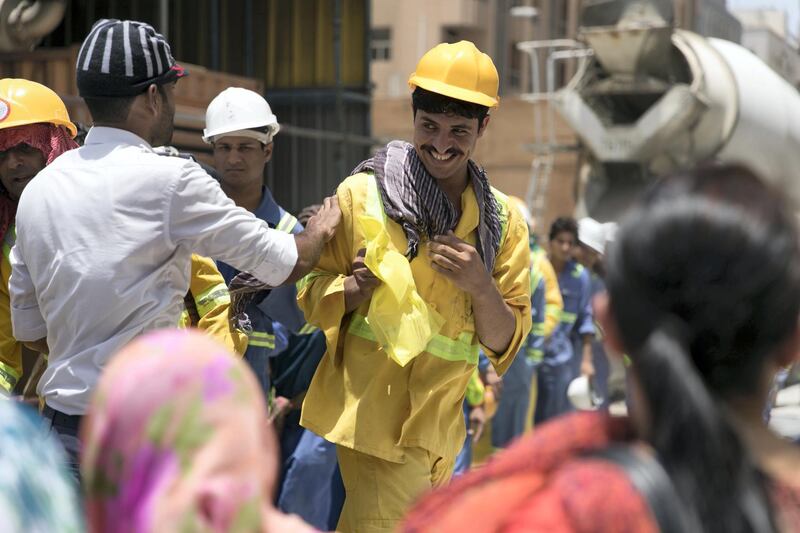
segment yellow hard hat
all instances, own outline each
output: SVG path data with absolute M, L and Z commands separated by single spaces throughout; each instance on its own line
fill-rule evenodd
M 461 41 L 454 44 L 442 43 L 429 50 L 420 60 L 415 71 L 411 76 L 408 82 L 412 89 L 416 87 L 464 101 L 479 104 L 490 108 L 499 105 L 498 89 L 499 79 L 497 71 L 490 57 L 478 49 L 471 41 Z
M 44 85 L 28 80 L 23 79 L 5 78 L 0 81 L 0 130 L 25 125 L 39 123 L 51 123 L 55 125 L 66 127 L 74 138 L 77 133 L 77 127 L 71 122 L 65 105 L 56 93 Z

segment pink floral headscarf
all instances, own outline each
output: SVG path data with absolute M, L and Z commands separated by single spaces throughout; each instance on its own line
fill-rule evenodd
M 272 507 L 273 490 L 277 472 L 277 448 L 258 383 L 244 362 L 205 335 L 192 331 L 162 331 L 140 338 L 121 351 L 104 371 L 82 429 L 83 453 L 81 467 L 90 531 L 116 532 L 201 531 L 312 531 L 297 518 L 282 515 Z

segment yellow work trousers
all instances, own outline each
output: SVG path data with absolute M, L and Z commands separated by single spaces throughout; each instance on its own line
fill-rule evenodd
M 337 446 L 337 454 L 346 494 L 344 504 L 337 528 L 340 533 L 374 533 L 393 532 L 404 517 L 409 508 L 420 495 L 433 488 L 446 484 L 450 480 L 454 466 L 454 460 L 448 460 L 434 455 L 422 448 L 404 448 L 405 463 L 397 463 L 388 461 L 341 446 Z

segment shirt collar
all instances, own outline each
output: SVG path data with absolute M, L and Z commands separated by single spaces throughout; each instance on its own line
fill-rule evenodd
M 281 217 L 280 207 L 275 201 L 270 190 L 266 187 L 262 187 L 262 198 L 261 202 L 254 213 L 255 216 L 267 222 L 273 226 L 277 226 L 279 224 Z
M 476 229 L 479 223 L 480 213 L 477 199 L 472 182 L 470 181 L 462 193 L 461 198 L 461 215 L 454 232 L 457 237 L 464 240 Z
M 149 143 L 137 135 L 127 130 L 118 128 L 98 126 L 93 126 L 88 132 L 85 139 L 84 145 L 103 144 L 128 145 L 142 147 L 149 151 L 153 151 Z

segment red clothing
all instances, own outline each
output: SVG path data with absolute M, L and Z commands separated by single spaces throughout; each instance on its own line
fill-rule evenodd
M 407 532 L 453 532 L 468 531 L 472 533 L 544 531 L 558 533 L 656 533 L 658 528 L 646 502 L 633 486 L 622 469 L 604 460 L 585 456 L 585 452 L 606 448 L 610 443 L 632 442 L 633 434 L 626 418 L 610 418 L 601 412 L 582 412 L 569 415 L 544 425 L 497 456 L 486 465 L 456 480 L 449 486 L 428 495 L 412 510 L 401 530 Z M 772 492 L 780 518 L 786 525 L 798 523 L 800 492 L 784 488 Z
M 800 533 L 800 489 L 792 488 L 773 482 L 770 487 L 773 503 L 778 515 L 778 522 L 783 529 L 781 531 L 788 533 Z

